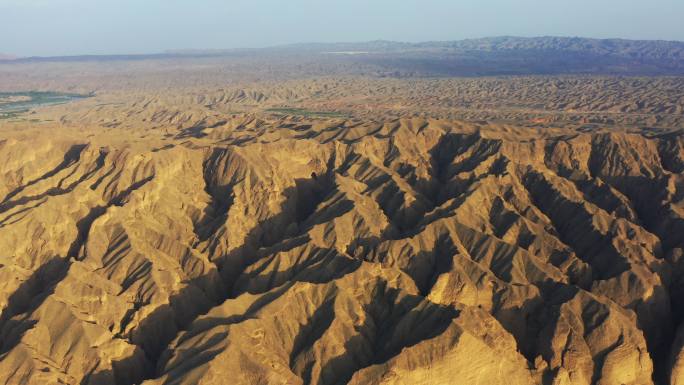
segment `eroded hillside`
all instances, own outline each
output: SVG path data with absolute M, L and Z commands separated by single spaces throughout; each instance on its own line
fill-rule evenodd
M 6 123 L 0 133 L 0 382 L 6 384 L 356 384 L 621 384 L 682 383 L 684 377 L 683 285 L 684 275 L 684 137 L 681 132 L 534 127 L 415 118 L 389 120 L 266 118 L 255 115 L 227 115 L 195 124 L 190 110 L 187 121 L 159 120 L 142 112 L 129 114 L 130 121 L 75 124 L 73 120 L 88 121 L 88 113 L 41 124 Z

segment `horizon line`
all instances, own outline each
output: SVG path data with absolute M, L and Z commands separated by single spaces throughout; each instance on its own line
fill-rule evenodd
M 223 54 L 253 51 L 263 51 L 276 49 L 291 48 L 299 46 L 334 45 L 380 43 L 387 43 L 411 45 L 416 45 L 434 43 L 446 43 L 508 38 L 519 39 L 542 39 L 546 38 L 575 39 L 603 41 L 647 42 L 676 43 L 684 44 L 683 40 L 659 39 L 634 39 L 617 37 L 603 38 L 580 36 L 542 35 L 527 36 L 515 35 L 496 35 L 489 36 L 447 40 L 433 40 L 407 41 L 383 39 L 378 39 L 351 41 L 307 41 L 287 43 L 257 47 L 207 48 L 172 48 L 155 52 L 121 53 L 91 53 L 56 55 L 36 55 L 22 56 L 0 51 L 0 62 L 17 62 L 31 60 L 54 60 L 74 58 L 108 58 L 112 59 L 141 58 L 167 58 L 197 56 L 204 57 L 219 56 Z

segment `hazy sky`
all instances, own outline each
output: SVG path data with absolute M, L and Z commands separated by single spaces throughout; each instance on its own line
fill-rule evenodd
M 21 55 L 66 55 L 81 54 L 152 53 L 169 49 L 258 47 L 299 42 L 361 41 L 381 39 L 407 41 L 447 40 L 502 35 L 536 36 L 546 35 L 684 40 L 684 0 L 376 0 L 93 0 L 0 0 L 0 52 Z

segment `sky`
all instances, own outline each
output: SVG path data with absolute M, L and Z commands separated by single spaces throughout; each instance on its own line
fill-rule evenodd
M 604 38 L 684 40 L 684 0 L 355 0 L 68 0 L 0 0 L 0 53 L 22 56 L 54 56 L 58 55 L 155 53 L 173 49 L 212 49 L 262 47 L 303 42 L 352 42 L 376 40 L 391 40 L 412 42 L 471 38 L 506 35 L 521 36 L 574 36 Z

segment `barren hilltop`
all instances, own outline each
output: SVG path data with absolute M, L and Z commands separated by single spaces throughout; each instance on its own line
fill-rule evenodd
M 0 63 L 0 383 L 9 385 L 58 384 L 110 385 L 213 384 L 526 384 L 684 384 L 684 85 L 681 43 L 551 38 L 495 38 L 460 42 L 407 44 L 386 42 L 294 46 L 246 52 L 178 52 L 142 57 L 20 59 Z M 452 76 L 481 71 L 491 75 L 511 70 L 524 76 Z

